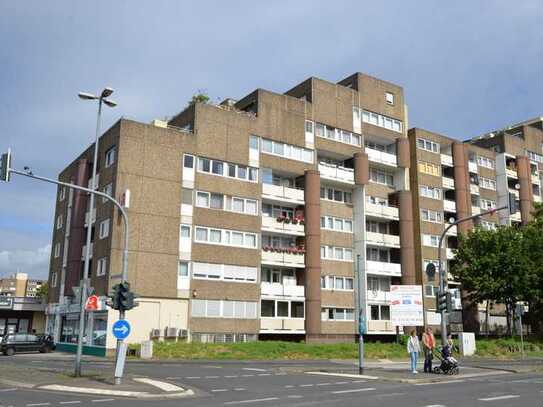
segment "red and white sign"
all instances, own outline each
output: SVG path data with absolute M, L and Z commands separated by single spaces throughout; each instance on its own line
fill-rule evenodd
M 390 285 L 390 315 L 392 324 L 399 326 L 423 326 L 424 323 L 422 292 L 422 287 L 418 285 Z
M 102 305 L 100 300 L 98 296 L 94 295 L 90 295 L 87 299 L 85 306 L 85 310 L 88 311 L 98 311 L 102 310 Z

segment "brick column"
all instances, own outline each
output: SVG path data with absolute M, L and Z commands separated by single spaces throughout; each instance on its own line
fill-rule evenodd
M 522 225 L 526 225 L 532 218 L 531 213 L 533 209 L 533 192 L 532 188 L 530 164 L 528 157 L 524 156 L 516 156 L 517 169 L 517 173 L 520 186 L 519 194 L 520 202 L 520 208 Z
M 402 137 L 395 140 L 396 141 L 397 165 L 402 168 L 410 168 L 410 154 L 409 139 L 405 137 Z
M 320 281 L 321 273 L 320 250 L 320 175 L 318 171 L 314 170 L 305 170 L 305 247 L 306 251 L 305 256 L 305 290 L 306 302 L 305 323 L 306 335 L 308 339 L 313 336 L 317 336 L 321 334 L 321 294 Z
M 415 251 L 414 236 L 414 227 L 413 208 L 411 191 L 407 190 L 398 192 L 399 214 L 400 250 L 402 277 L 401 281 L 403 285 L 412 285 L 417 284 L 416 273 Z
M 468 164 L 468 152 L 465 145 L 460 142 L 454 142 L 452 146 L 452 151 L 454 170 L 454 177 L 456 197 L 456 209 L 457 219 L 468 217 L 472 214 L 471 209 L 471 197 Z M 469 221 L 458 225 L 458 232 L 466 234 L 473 226 L 473 222 Z
M 355 185 L 360 185 L 362 186 L 367 184 L 369 180 L 369 166 L 368 155 L 363 152 L 359 152 L 354 154 L 354 179 Z

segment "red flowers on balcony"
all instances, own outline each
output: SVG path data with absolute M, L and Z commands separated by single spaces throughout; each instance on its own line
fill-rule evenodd
M 279 247 L 267 246 L 263 246 L 262 249 L 267 252 L 285 253 L 288 254 L 298 254 L 302 255 L 305 254 L 305 248 L 303 247 Z
M 304 217 L 299 215 L 292 218 L 285 216 L 278 216 L 275 221 L 282 223 L 289 224 L 291 223 L 295 225 L 297 224 L 304 225 L 305 221 Z

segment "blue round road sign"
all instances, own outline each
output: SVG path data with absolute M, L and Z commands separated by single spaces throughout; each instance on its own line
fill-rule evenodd
M 126 339 L 129 335 L 131 331 L 131 327 L 128 321 L 124 320 L 119 320 L 114 323 L 112 328 L 113 334 L 117 339 L 121 340 Z

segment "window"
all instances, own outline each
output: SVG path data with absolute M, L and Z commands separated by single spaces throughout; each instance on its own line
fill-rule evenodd
M 428 140 L 420 138 L 417 138 L 417 148 L 436 153 L 440 153 L 440 146 L 438 143 Z
M 105 221 L 100 222 L 99 229 L 99 239 L 102 239 L 108 237 L 109 235 L 110 219 L 103 220 Z
M 56 258 L 60 257 L 60 253 L 61 245 L 58 241 L 55 245 L 54 250 L 54 258 Z
M 59 215 L 57 218 L 56 226 L 57 230 L 62 228 L 63 224 L 63 219 L 62 215 Z
M 257 318 L 256 312 L 257 306 L 256 302 L 235 301 L 221 300 L 203 300 L 195 299 L 191 301 L 191 315 L 194 317 L 205 317 L 210 318 L 215 317 L 247 319 L 253 319 Z
M 221 194 L 210 193 L 210 208 L 215 209 L 223 209 L 223 195 Z
M 51 285 L 52 287 L 56 287 L 57 285 L 57 276 L 58 278 L 57 272 L 53 272 L 51 275 Z
M 252 215 L 258 215 L 258 201 L 251 199 L 230 196 L 202 191 L 196 191 L 196 206 L 206 208 L 216 209 L 240 213 Z
M 342 232 L 346 232 L 351 233 L 353 228 L 352 224 L 352 220 L 350 220 L 339 218 L 327 216 L 321 216 L 321 228 L 331 230 Z
M 436 223 L 442 223 L 443 221 L 443 216 L 442 212 L 440 212 L 428 209 L 421 209 L 421 217 L 423 221 L 431 222 Z
M 182 195 L 181 200 L 182 204 L 188 205 L 192 205 L 192 197 L 193 191 L 192 189 L 182 188 Z
M 266 139 L 262 139 L 262 152 L 265 153 L 280 156 L 284 158 L 310 163 L 314 163 L 314 154 L 313 150 L 306 149 L 302 147 L 296 146 L 275 141 Z
M 381 305 L 373 304 L 369 306 L 370 310 L 369 317 L 370 315 L 370 320 L 382 320 L 386 321 L 390 320 L 390 306 L 386 305 Z
M 374 233 L 387 234 L 389 234 L 389 224 L 386 222 L 382 222 L 371 220 L 367 220 L 366 223 L 366 231 Z
M 333 320 L 354 321 L 354 309 L 338 308 L 322 308 L 321 313 L 321 319 L 325 321 L 328 320 Z
M 385 99 L 386 103 L 390 105 L 394 105 L 394 94 L 389 92 L 385 92 Z
M 316 134 L 318 137 L 325 138 L 339 142 L 352 145 L 359 146 L 361 145 L 361 139 L 360 135 L 343 130 L 338 129 L 318 123 L 316 125 Z
M 539 163 L 543 163 L 543 155 L 538 154 L 534 152 L 527 150 L 526 149 L 526 154 L 529 158 L 531 160 Z
M 423 234 L 423 245 L 431 247 L 438 247 L 439 245 L 439 236 L 435 235 Z
M 189 263 L 184 261 L 179 261 L 178 264 L 178 276 L 181 277 L 188 277 L 189 275 Z
M 194 156 L 185 154 L 184 157 L 183 164 L 184 168 L 194 168 Z
M 321 288 L 328 290 L 353 290 L 354 283 L 353 282 L 353 278 L 348 277 L 328 276 L 322 276 L 321 279 Z
M 258 150 L 259 148 L 259 139 L 257 136 L 251 135 L 249 138 L 249 148 L 252 149 Z
M 311 121 L 307 121 L 306 119 L 305 124 L 305 132 L 308 133 L 313 133 L 313 122 Z
M 243 232 L 222 229 L 210 228 L 200 226 L 196 226 L 195 231 L 195 241 L 201 243 L 214 244 L 218 244 L 226 246 L 231 246 L 255 249 L 257 248 L 257 237 L 255 233 Z
M 198 171 L 218 176 L 228 177 L 251 182 L 258 182 L 258 170 L 259 169 L 238 164 L 226 163 L 222 161 L 198 157 Z
M 103 193 L 109 196 L 112 196 L 113 194 L 113 187 L 112 183 L 108 183 L 110 184 L 105 185 L 102 190 Z M 102 196 L 102 203 L 105 203 L 109 201 L 110 200 Z
M 98 276 L 102 276 L 106 275 L 107 271 L 107 257 L 103 257 L 105 258 L 100 258 L 97 263 L 97 268 L 96 275 Z
M 496 201 L 495 201 L 482 198 L 480 199 L 481 207 L 482 209 L 487 210 L 496 208 Z
M 425 173 L 430 175 L 439 176 L 441 175 L 441 167 L 435 164 L 419 161 L 418 166 L 419 172 Z
M 352 193 L 350 192 L 339 190 L 329 187 L 321 187 L 321 198 L 327 200 L 348 203 L 352 203 Z
M 370 180 L 375 183 L 391 186 L 395 185 L 394 184 L 394 176 L 386 171 L 380 169 L 374 168 L 370 168 Z
M 348 248 L 329 246 L 321 246 L 321 258 L 326 260 L 347 261 L 351 262 L 353 259 L 352 249 Z
M 480 188 L 482 188 L 492 190 L 496 190 L 496 181 L 494 180 L 482 177 L 479 177 L 479 184 Z
M 489 158 L 482 156 L 478 156 L 477 158 L 477 162 L 479 166 L 485 167 L 490 169 L 494 169 L 495 167 L 495 161 Z
M 60 186 L 59 197 L 59 201 L 63 201 L 65 199 L 66 193 L 66 187 L 62 186 L 61 188 Z
M 369 276 L 367 280 L 368 286 L 368 291 L 381 291 L 386 292 L 390 291 L 390 280 L 386 278 L 370 277 Z
M 435 297 L 436 294 L 439 288 L 432 285 L 425 285 L 425 296 L 428 297 Z
M 496 223 L 483 220 L 481 220 L 480 223 L 481 228 L 482 228 L 485 230 L 496 230 L 497 226 Z
M 362 121 L 376 126 L 381 127 L 397 132 L 402 133 L 402 122 L 398 120 L 382 115 L 365 110 L 362 110 Z
M 442 192 L 441 188 L 436 187 L 432 187 L 424 185 L 420 185 L 420 195 L 429 198 L 441 200 Z
M 116 156 L 116 147 L 114 146 L 112 147 L 106 151 L 105 156 L 105 168 L 107 168 L 114 164 Z
M 384 248 L 368 247 L 366 249 L 366 256 L 368 261 L 372 261 L 390 263 L 390 253 L 389 249 Z
M 180 236 L 183 238 L 190 238 L 190 231 L 191 227 L 190 226 L 185 224 L 181 224 L 180 229 Z

